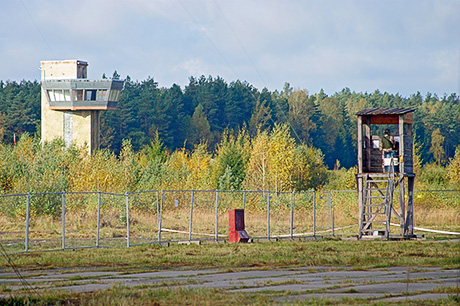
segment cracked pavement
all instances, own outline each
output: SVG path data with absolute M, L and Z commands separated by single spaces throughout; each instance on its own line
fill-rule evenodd
M 284 301 L 305 300 L 311 298 L 332 298 L 357 297 L 369 300 L 379 300 L 388 301 L 433 299 L 448 298 L 450 293 L 443 293 L 450 288 L 458 288 L 460 284 L 460 269 L 446 270 L 439 267 L 393 267 L 376 269 L 356 270 L 349 267 L 297 267 L 280 269 L 243 269 L 169 270 L 133 272 L 125 272 L 109 271 L 105 268 L 82 269 L 78 271 L 74 269 L 62 269 L 21 271 L 22 277 L 36 290 L 65 290 L 75 292 L 91 292 L 110 288 L 117 285 L 123 285 L 131 287 L 142 286 L 142 288 L 172 288 L 176 287 L 197 288 L 215 288 L 230 292 L 248 292 L 275 293 L 274 301 Z M 18 276 L 14 273 L 5 270 L 0 272 L 0 283 L 2 290 L 0 296 L 7 297 L 12 292 L 19 293 L 23 288 Z

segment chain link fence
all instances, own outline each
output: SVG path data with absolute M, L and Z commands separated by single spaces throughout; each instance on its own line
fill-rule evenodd
M 245 222 L 246 230 L 252 239 L 306 238 L 319 236 L 350 235 L 356 236 L 358 229 L 358 195 L 356 190 L 310 191 L 306 192 L 238 191 L 200 190 L 152 190 L 121 194 L 104 192 L 26 193 L 22 194 L 0 195 L 1 215 L 0 242 L 9 253 L 25 252 L 39 250 L 49 250 L 104 247 L 127 247 L 144 244 L 159 244 L 186 241 L 222 241 L 228 237 L 228 209 L 245 209 Z M 450 216 L 451 228 L 457 229 L 460 223 L 460 190 L 423 190 L 414 192 L 415 224 L 436 225 L 440 218 L 446 223 L 445 215 L 435 216 L 442 211 L 446 211 Z M 425 210 L 417 213 L 419 205 Z

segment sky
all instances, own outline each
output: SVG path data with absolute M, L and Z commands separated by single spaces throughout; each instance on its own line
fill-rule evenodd
M 339 92 L 346 87 L 353 91 L 370 93 L 378 90 L 408 97 L 416 92 L 443 95 L 460 94 L 460 0 L 316 0 L 128 0 L 0 0 L 0 81 L 40 80 L 40 61 L 77 59 L 89 62 L 87 78 L 100 79 L 104 73 L 110 77 L 115 70 L 124 78 L 140 81 L 152 78 L 162 87 L 170 87 L 175 83 L 184 88 L 189 82 L 189 78 L 204 76 L 221 77 L 228 83 L 238 80 L 247 82 L 260 90 L 281 91 L 287 81 L 294 89 L 305 89 L 312 95 L 323 89 L 327 95 Z

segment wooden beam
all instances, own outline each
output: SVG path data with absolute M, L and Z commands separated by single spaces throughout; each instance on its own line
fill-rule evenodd
M 403 119 L 405 124 L 412 124 L 413 122 L 413 116 L 412 112 L 410 113 L 408 113 L 404 114 Z
M 363 133 L 362 116 L 358 116 L 357 121 L 357 130 L 358 136 L 357 134 L 358 150 L 358 154 L 357 159 L 358 165 L 358 173 L 363 173 Z
M 403 235 L 404 235 L 405 229 L 405 192 L 404 179 L 404 175 L 400 173 L 400 180 L 399 178 L 400 184 L 399 183 L 400 191 L 400 213 L 399 217 L 400 225 L 400 234 Z
M 370 117 L 370 124 L 398 124 L 399 122 L 399 116 L 397 115 L 375 115 L 373 116 L 367 116 L 365 117 Z
M 399 142 L 399 155 L 398 157 L 399 161 L 399 165 L 400 173 L 405 173 L 404 164 L 404 142 L 405 138 L 404 131 L 404 122 L 403 115 L 400 115 L 398 128 Z
M 413 233 L 414 227 L 414 206 L 413 197 L 414 181 L 414 177 L 408 177 L 408 193 L 407 212 L 405 226 L 405 235 L 411 236 L 414 232 Z
M 368 116 L 367 115 L 365 119 L 364 130 L 365 136 L 364 138 L 366 150 L 365 153 L 366 153 L 367 161 L 366 168 L 368 172 L 371 166 L 371 161 L 372 143 L 372 139 L 370 124 L 370 117 Z

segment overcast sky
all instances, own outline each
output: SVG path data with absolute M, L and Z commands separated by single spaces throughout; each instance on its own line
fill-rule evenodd
M 347 87 L 356 92 L 372 92 L 377 89 L 407 97 L 417 92 L 443 94 L 460 93 L 460 0 L 394 0 L 379 1 L 365 0 L 325 0 L 319 1 L 295 0 L 227 0 L 0 0 L 0 80 L 35 80 L 40 78 L 40 60 L 80 59 L 89 62 L 88 78 L 99 79 L 103 73 L 111 76 L 115 69 L 124 79 L 128 74 L 133 80 L 143 81 L 150 76 L 162 87 L 170 87 L 174 82 L 183 88 L 188 84 L 190 76 L 220 76 L 228 83 L 237 79 L 248 82 L 260 90 L 266 86 L 270 91 L 281 90 L 286 81 L 294 88 L 307 89 L 312 95 L 323 88 L 328 95 Z

